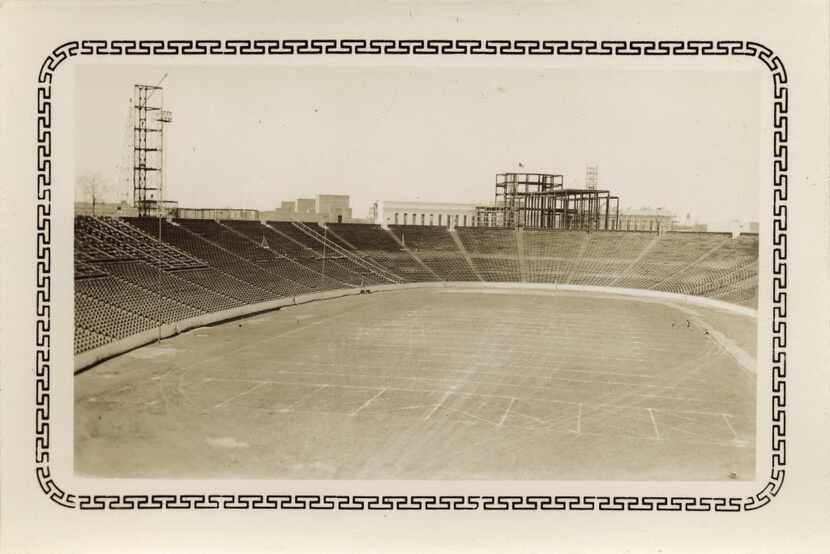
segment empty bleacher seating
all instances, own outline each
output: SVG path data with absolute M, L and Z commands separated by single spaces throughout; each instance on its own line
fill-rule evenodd
M 390 225 L 389 230 L 404 246 L 417 253 L 424 251 L 434 253 L 439 252 L 458 253 L 458 248 L 448 229 L 442 226 Z
M 301 231 L 290 222 L 280 222 L 264 224 L 257 221 L 225 221 L 221 223 L 244 235 L 251 241 L 289 259 L 290 265 L 282 264 L 280 270 L 284 276 L 295 281 L 312 285 L 317 288 L 337 288 L 347 285 L 355 286 L 361 284 L 361 274 L 351 270 L 337 254 Z M 275 256 L 266 257 L 266 263 L 260 265 L 275 267 Z
M 77 216 L 75 220 L 75 353 L 81 353 L 150 329 L 205 314 L 309 292 L 373 284 L 431 281 L 435 280 L 555 283 L 641 288 L 705 296 L 747 306 L 757 307 L 758 279 L 758 236 L 750 233 L 738 236 L 710 233 L 595 232 L 469 227 L 460 227 L 452 232 L 443 227 L 396 225 L 387 229 L 371 224 L 327 224 L 288 222 L 177 220 Z
M 268 292 L 270 298 L 288 296 L 310 290 L 297 283 L 289 281 L 277 274 L 269 272 L 256 264 L 254 260 L 266 260 L 270 255 L 259 247 L 248 248 L 248 241 L 235 235 L 229 230 L 220 228 L 218 223 L 208 220 L 177 220 L 177 225 L 165 224 L 162 236 L 164 240 L 172 243 L 192 255 L 206 261 L 212 266 L 239 279 Z
M 476 274 L 486 281 L 501 282 L 522 281 L 520 255 L 516 233 L 513 229 L 501 228 L 467 227 L 458 227 L 455 231 L 459 240 L 467 254 Z
M 273 248 L 267 238 L 264 242 L 246 234 L 238 229 L 219 222 L 208 220 L 177 220 L 177 222 L 189 230 L 223 248 L 228 252 L 246 260 L 270 274 L 270 279 L 279 284 L 286 295 L 301 294 L 305 292 L 343 288 L 346 284 L 330 275 L 324 275 L 319 268 L 320 264 L 310 263 L 303 264 L 295 258 Z M 244 222 L 259 227 L 258 232 L 269 232 L 258 222 Z
M 449 230 L 442 226 L 393 225 L 389 228 L 391 233 L 429 268 L 430 272 L 439 279 L 449 281 L 475 281 L 479 280 L 468 262 L 459 249 Z
M 243 304 L 256 303 L 273 299 L 273 294 L 266 290 L 255 286 L 230 274 L 213 267 L 202 269 L 196 269 L 188 271 L 180 271 L 175 274 L 179 278 L 185 280 L 221 295 L 238 300 Z
M 74 337 L 75 354 L 103 346 L 115 339 L 106 335 L 89 330 L 76 321 L 74 332 Z
M 449 281 L 479 281 L 479 278 L 464 256 L 459 253 L 452 253 L 444 252 L 432 253 L 428 251 L 419 251 L 418 256 L 429 269 L 442 280 Z
M 470 255 L 483 254 L 492 254 L 509 257 L 518 257 L 518 245 L 514 230 L 505 228 L 467 227 L 457 227 L 456 232 L 465 248 Z
M 182 269 L 205 266 L 204 262 L 193 257 L 170 245 L 156 239 L 152 235 L 115 218 L 79 216 L 76 220 L 75 237 L 80 242 L 89 241 L 94 248 L 89 251 L 94 255 L 89 261 L 98 261 L 136 259 L 144 260 L 163 269 Z M 96 260 L 95 251 L 105 255 Z M 158 220 L 152 220 L 156 229 L 159 225 Z
M 327 225 L 327 228 L 334 232 L 337 237 L 343 239 L 360 251 L 375 252 L 388 252 L 392 253 L 401 251 L 398 243 L 378 225 L 372 224 L 354 224 L 332 223 Z
M 75 283 L 76 291 L 110 305 L 154 321 L 168 323 L 197 316 L 202 311 L 177 301 L 172 301 L 144 287 L 114 276 L 100 278 L 79 280 Z
M 77 353 L 151 329 L 156 326 L 156 322 L 150 319 L 100 300 L 92 296 L 76 290 L 75 295 L 75 335 L 76 339 L 75 352 Z
M 612 282 L 617 287 L 652 289 L 682 271 L 723 243 L 729 236 L 716 233 L 682 233 L 678 232 L 661 235 L 654 244 L 637 262 L 633 264 L 619 280 Z
M 347 248 L 353 248 L 355 252 L 372 265 L 380 269 L 382 275 L 393 278 L 392 282 L 436 280 L 435 276 L 413 259 L 391 234 L 378 225 L 372 224 L 352 224 L 333 223 L 325 225 L 331 238 Z
M 238 306 L 242 303 L 231 297 L 217 293 L 185 279 L 181 279 L 176 273 L 163 271 L 146 263 L 138 262 L 114 262 L 106 265 L 109 273 L 133 284 L 150 290 L 174 302 L 178 302 L 206 313 Z
M 586 239 L 582 253 L 570 268 L 565 280 L 566 283 L 596 286 L 608 286 L 628 268 L 644 250 L 656 235 L 651 233 L 631 232 L 595 232 L 587 234 Z
M 495 257 L 479 257 L 473 256 L 471 259 L 478 273 L 485 281 L 498 282 L 521 282 L 520 264 L 517 258 Z
M 572 269 L 579 259 L 585 247 L 589 234 L 581 231 L 562 231 L 554 232 L 543 230 L 527 230 L 516 236 L 522 245 L 522 255 L 527 261 L 527 280 L 531 282 L 552 283 L 562 283 L 567 282 Z

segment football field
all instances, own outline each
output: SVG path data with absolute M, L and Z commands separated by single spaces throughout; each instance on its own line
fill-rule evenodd
M 82 475 L 113 477 L 318 479 L 687 480 L 751 479 L 755 478 L 756 377 L 754 368 L 756 319 L 688 304 L 588 293 L 498 289 L 460 289 L 446 288 L 381 292 L 299 305 L 190 331 L 105 361 L 75 377 L 75 470 Z

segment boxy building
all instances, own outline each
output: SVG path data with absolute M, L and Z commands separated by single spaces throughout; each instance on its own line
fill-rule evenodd
M 409 225 L 442 226 L 450 228 L 461 226 L 475 226 L 476 204 L 424 202 L 380 200 L 373 203 L 370 209 L 370 217 L 373 223 L 384 225 Z
M 326 221 L 335 222 L 346 222 L 352 219 L 352 212 L 350 206 L 350 198 L 348 195 L 328 194 L 319 194 L 317 200 L 316 210 L 318 214 L 326 218 Z

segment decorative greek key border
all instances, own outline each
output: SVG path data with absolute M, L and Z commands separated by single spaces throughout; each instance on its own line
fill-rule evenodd
M 778 56 L 762 44 L 746 41 L 627 41 L 553 40 L 309 40 L 84 40 L 65 43 L 55 49 L 42 63 L 37 80 L 37 183 L 35 397 L 35 473 L 42 491 L 58 505 L 76 509 L 222 509 L 395 510 L 567 510 L 750 511 L 766 506 L 779 493 L 784 480 L 786 461 L 786 384 L 787 192 L 788 90 L 786 69 Z M 773 176 L 772 355 L 772 467 L 768 482 L 756 494 L 746 497 L 608 496 L 557 495 L 548 496 L 386 496 L 242 494 L 163 494 L 107 495 L 73 494 L 62 489 L 52 477 L 50 465 L 50 418 L 51 200 L 52 174 L 51 119 L 53 75 L 62 62 L 74 56 L 152 56 L 323 55 L 432 55 L 497 56 L 501 55 L 582 56 L 748 56 L 757 58 L 771 71 L 774 88 Z

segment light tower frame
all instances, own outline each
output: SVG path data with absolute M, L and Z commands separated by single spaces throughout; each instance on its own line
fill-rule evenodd
M 164 109 L 164 90 L 160 85 L 135 84 L 133 94 L 133 203 L 140 217 L 161 216 L 164 211 L 164 188 L 165 183 L 164 160 L 164 131 L 165 125 L 172 122 L 172 112 Z

